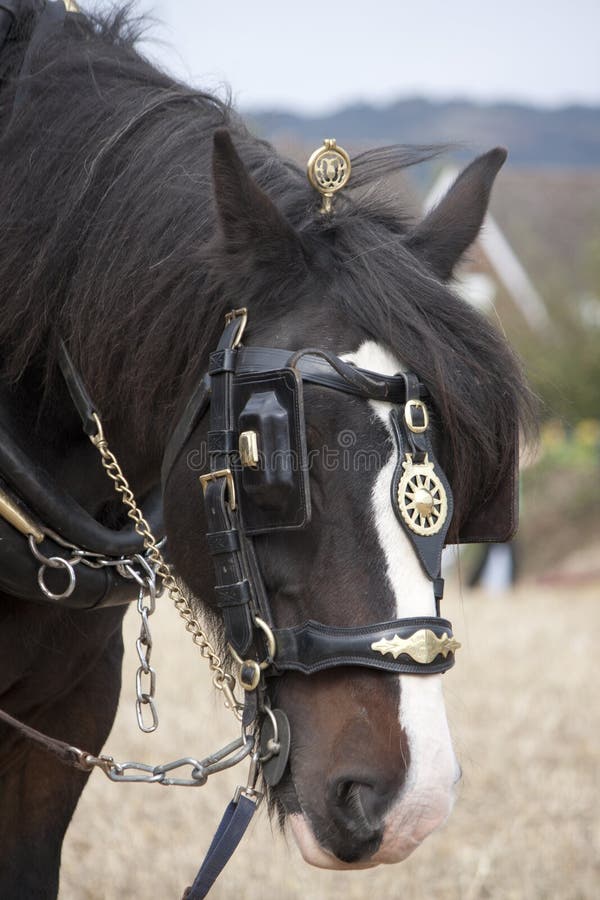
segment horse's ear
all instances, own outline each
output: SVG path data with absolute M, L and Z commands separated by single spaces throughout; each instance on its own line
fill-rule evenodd
M 258 258 L 282 258 L 300 250 L 300 239 L 294 230 L 267 195 L 261 189 L 247 171 L 235 148 L 228 129 L 219 129 L 214 132 L 213 163 L 213 175 L 215 198 L 219 222 L 226 246 L 230 251 L 249 250 Z
M 407 245 L 416 255 L 423 259 L 440 279 L 448 280 L 462 255 L 477 237 L 487 210 L 491 191 L 496 176 L 507 156 L 505 148 L 496 148 L 474 160 L 458 177 L 447 193 L 407 237 Z

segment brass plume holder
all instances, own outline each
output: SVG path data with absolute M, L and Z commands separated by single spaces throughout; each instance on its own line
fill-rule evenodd
M 345 150 L 337 145 L 335 139 L 325 139 L 323 145 L 313 152 L 307 163 L 307 173 L 310 184 L 324 197 L 320 212 L 327 215 L 332 212 L 333 195 L 347 184 L 351 173 L 351 162 L 349 156 Z

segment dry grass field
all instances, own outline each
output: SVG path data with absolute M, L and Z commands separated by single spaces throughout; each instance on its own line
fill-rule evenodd
M 401 865 L 354 873 L 328 873 L 305 866 L 294 847 L 270 823 L 263 807 L 234 858 L 210 894 L 217 900 L 307 900 L 394 898 L 457 900 L 589 900 L 600 897 L 600 581 L 585 586 L 550 588 L 531 583 L 508 595 L 494 596 L 451 590 L 444 607 L 463 643 L 456 668 L 444 677 L 448 712 L 464 774 L 455 810 L 447 824 Z M 93 775 L 77 811 L 64 847 L 60 900 L 176 900 L 194 876 L 226 803 L 243 774 L 242 769 L 217 776 L 206 787 L 186 788 L 111 784 L 100 772 Z M 107 747 L 117 758 L 161 762 L 189 754 L 201 757 L 229 739 L 235 725 L 210 688 L 206 668 L 165 600 L 154 618 L 161 726 L 156 734 L 145 738 L 136 729 L 133 698 L 135 614 L 128 613 L 126 628 L 127 654 L 121 708 Z

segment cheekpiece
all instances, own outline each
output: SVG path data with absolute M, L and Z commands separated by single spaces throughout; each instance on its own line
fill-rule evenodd
M 348 183 L 351 172 L 351 162 L 349 156 L 345 150 L 337 145 L 335 139 L 325 139 L 323 145 L 313 152 L 307 163 L 307 175 L 312 186 L 323 196 L 321 211 L 324 215 L 332 212 L 332 202 L 334 194 L 341 189 Z

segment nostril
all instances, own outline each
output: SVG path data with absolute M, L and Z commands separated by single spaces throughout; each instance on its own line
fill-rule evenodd
M 383 817 L 392 800 L 388 793 L 375 782 L 348 777 L 341 777 L 331 784 L 329 792 L 329 812 L 337 828 L 335 833 L 330 833 L 328 842 L 331 850 L 343 861 L 351 863 L 372 856 L 380 845 L 383 833 Z
M 383 818 L 393 799 L 394 794 L 388 782 L 379 782 L 367 780 L 358 780 L 351 778 L 339 778 L 332 786 L 332 806 L 335 820 L 348 831 L 356 835 L 361 834 L 366 838 L 371 837 L 381 826 Z

